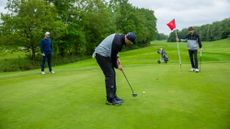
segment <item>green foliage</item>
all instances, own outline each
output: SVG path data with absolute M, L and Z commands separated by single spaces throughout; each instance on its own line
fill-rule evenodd
M 162 33 L 157 33 L 156 40 L 167 40 L 168 39 L 168 35 L 166 35 Z
M 5 47 L 0 47 L 0 72 L 5 72 L 18 71 L 22 71 L 40 68 L 41 58 L 41 54 L 36 55 L 36 59 L 34 61 L 30 60 L 29 56 L 28 54 L 24 52 L 24 48 L 22 46 L 21 48 L 7 47 L 3 46 Z M 60 65 L 68 63 L 70 63 L 82 60 L 88 58 L 90 57 L 88 56 L 77 56 L 73 54 L 69 54 L 67 50 L 67 52 L 69 55 L 65 57 L 56 54 L 56 48 L 57 43 L 55 42 L 53 47 L 55 47 L 52 59 L 53 59 L 52 62 L 53 66 Z
M 173 30 L 175 31 L 171 32 L 167 41 L 170 42 L 175 42 L 176 40 L 176 31 L 179 31 L 177 30 Z
M 6 35 L 4 31 L 4 35 L 8 36 L 6 39 L 10 41 L 15 43 L 19 43 L 18 46 L 24 46 L 31 54 L 31 60 L 35 60 L 41 38 L 45 31 L 49 31 L 54 34 L 57 34 L 53 36 L 58 39 L 60 32 L 61 32 L 65 29 L 64 24 L 59 21 L 56 19 L 57 15 L 54 8 L 48 4 L 43 1 L 39 0 L 21 1 L 14 0 L 10 0 L 7 6 L 9 10 L 14 10 L 9 14 L 2 14 L 1 20 L 2 18 L 3 22 L 3 30 L 7 32 Z M 8 42 L 5 42 L 5 45 L 8 45 Z
M 39 44 L 41 39 L 46 31 L 50 31 L 53 44 L 54 55 L 65 57 L 65 56 L 76 55 L 82 56 L 87 55 L 91 55 L 97 45 L 107 36 L 112 33 L 126 33 L 132 31 L 136 33 L 138 42 L 137 43 L 138 46 L 143 46 L 156 38 L 156 18 L 154 15 L 154 11 L 146 9 L 140 9 L 135 7 L 128 2 L 128 0 L 112 0 L 108 2 L 101 0 L 27 0 L 9 0 L 7 6 L 10 13 L 6 14 L 1 14 L 1 19 L 3 22 L 0 26 L 0 33 L 1 45 L 16 46 L 16 47 L 21 46 L 25 47 L 26 52 L 31 56 L 31 59 L 36 60 L 36 55 L 40 55 Z
M 116 28 L 117 32 L 126 33 L 131 31 L 136 32 L 138 43 L 137 41 L 137 45 L 141 45 L 150 43 L 150 41 L 154 40 L 156 36 L 156 18 L 154 15 L 154 11 L 146 9 L 141 8 L 141 9 L 135 7 L 131 5 L 128 1 L 129 0 L 111 0 L 109 6 L 112 10 L 113 14 L 113 19 L 115 19 Z
M 90 55 L 92 54 L 95 48 L 104 38 L 110 34 L 115 31 L 115 26 L 113 21 L 111 15 L 110 11 L 104 3 L 103 1 L 99 0 L 97 0 L 93 1 L 89 0 L 87 4 L 85 5 L 85 9 L 88 11 L 85 11 L 82 17 L 82 20 L 81 25 L 83 28 L 85 35 L 86 40 L 87 42 L 85 45 L 87 50 L 85 54 Z

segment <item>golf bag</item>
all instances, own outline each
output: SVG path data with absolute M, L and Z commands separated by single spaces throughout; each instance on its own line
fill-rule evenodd
M 162 48 L 160 49 L 159 50 L 158 48 L 157 53 L 160 54 L 160 58 L 157 62 L 160 64 L 161 63 L 167 63 L 168 61 L 168 57 L 166 51 Z

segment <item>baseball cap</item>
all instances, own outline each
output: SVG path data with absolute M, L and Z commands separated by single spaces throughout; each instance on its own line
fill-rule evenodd
M 136 36 L 134 32 L 129 32 L 129 34 L 128 32 L 126 36 L 127 38 L 129 40 L 134 44 L 136 41 Z
M 46 32 L 45 35 L 50 35 L 50 32 Z

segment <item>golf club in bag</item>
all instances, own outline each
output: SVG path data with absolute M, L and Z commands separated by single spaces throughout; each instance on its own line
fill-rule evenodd
M 123 69 L 121 69 L 122 72 L 124 76 L 130 87 L 132 92 L 132 96 L 135 97 L 137 96 L 137 93 L 135 93 L 132 87 L 125 74 Z

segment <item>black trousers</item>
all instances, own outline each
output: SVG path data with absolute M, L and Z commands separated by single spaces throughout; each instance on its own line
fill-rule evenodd
M 52 54 L 50 53 L 46 53 L 45 56 L 42 56 L 41 71 L 44 71 L 45 65 L 46 60 L 47 60 L 50 73 L 52 70 L 52 64 L 51 66 Z
M 188 50 L 191 64 L 192 68 L 198 68 L 198 63 L 197 54 L 197 50 Z
M 98 64 L 103 72 L 103 73 L 105 77 L 106 93 L 107 100 L 109 101 L 115 98 L 116 96 L 116 74 L 113 66 L 111 60 L 111 58 L 102 56 L 100 54 L 96 54 L 96 59 Z

